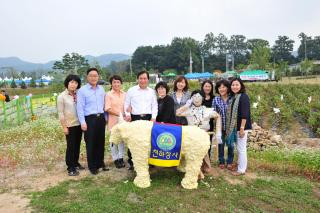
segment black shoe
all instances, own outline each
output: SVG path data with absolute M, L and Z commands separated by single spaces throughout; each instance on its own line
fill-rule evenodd
M 125 167 L 125 164 L 123 158 L 120 158 L 119 160 L 118 158 L 120 167 L 121 168 Z
M 75 167 L 77 171 L 78 170 L 85 170 L 85 166 L 84 168 L 81 164 L 79 164 Z
M 102 169 L 102 171 L 109 171 L 110 170 L 107 166 L 103 166 Z
M 118 159 L 114 161 L 115 167 L 119 169 L 122 168 L 121 164 L 119 160 L 120 159 Z
M 97 170 L 90 170 L 90 172 L 92 175 L 96 175 L 100 172 Z
M 129 165 L 128 170 L 133 171 L 134 170 L 134 166 L 130 164 Z
M 75 170 L 72 170 L 68 171 L 68 175 L 71 176 L 78 176 L 79 174 L 79 172 L 78 171 L 74 169 Z

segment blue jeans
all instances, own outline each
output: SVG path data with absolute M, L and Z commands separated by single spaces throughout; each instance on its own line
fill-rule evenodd
M 223 144 L 219 144 L 218 147 L 218 152 L 219 164 L 225 164 L 224 152 L 225 142 L 225 135 L 224 133 L 222 134 Z M 228 151 L 227 164 L 231 164 L 233 163 L 234 155 L 234 143 L 233 143 L 229 146 L 228 147 Z

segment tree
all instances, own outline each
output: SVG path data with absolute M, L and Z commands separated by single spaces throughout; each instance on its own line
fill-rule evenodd
M 289 71 L 288 62 L 286 61 L 280 61 L 280 62 L 277 69 L 276 70 L 276 79 L 281 81 L 282 79 L 282 75 L 283 77 L 285 73 L 286 76 Z
M 289 63 L 294 62 L 294 58 L 292 54 L 294 41 L 290 39 L 286 36 L 278 36 L 278 38 L 275 42 L 274 46 L 272 48 L 272 55 L 276 62 L 285 61 L 286 61 Z
M 192 56 L 193 66 L 194 70 L 201 70 L 201 62 L 200 55 L 201 55 L 199 42 L 195 40 L 192 38 L 186 37 L 188 38 L 179 38 L 177 37 L 172 40 L 166 60 L 170 62 L 171 66 L 167 68 L 173 68 L 177 70 L 179 75 L 180 74 L 181 74 L 189 69 L 190 55 L 190 51 Z
M 303 63 L 302 61 L 300 65 L 301 71 L 303 74 L 308 75 L 313 68 L 313 62 L 310 60 L 307 59 L 303 61 Z
M 56 70 L 62 70 L 64 73 L 69 74 L 78 74 L 81 76 L 85 75 L 84 74 L 83 72 L 79 73 L 79 70 L 83 70 L 83 68 L 87 68 L 89 67 L 89 63 L 88 62 L 83 56 L 78 54 L 79 53 L 70 53 L 72 54 L 67 53 L 63 56 L 62 61 L 56 61 L 53 66 L 53 69 Z
M 228 46 L 228 39 L 224 34 L 220 33 L 215 39 L 216 45 L 216 55 L 221 56 L 221 55 L 224 56 L 226 55 Z
M 11 81 L 10 87 L 13 88 L 17 88 L 17 86 L 14 79 Z
M 26 74 L 23 70 L 20 74 L 20 76 L 22 79 L 26 77 Z
M 20 85 L 20 88 L 23 89 L 27 89 L 27 88 L 26 84 L 23 80 Z
M 300 45 L 298 49 L 298 58 L 301 60 L 309 59 L 312 60 L 320 60 L 320 36 L 316 36 L 313 38 L 309 36 L 308 37 L 304 32 L 300 33 L 298 37 L 300 38 Z
M 40 80 L 39 87 L 43 88 L 45 86 L 43 82 L 42 77 Z
M 260 43 L 256 45 L 255 44 L 250 59 L 250 63 L 255 69 L 259 69 L 266 70 L 269 65 L 270 57 L 270 49 L 263 44 L 264 43 Z
M 269 42 L 267 40 L 261 39 L 248 39 L 247 42 L 247 47 L 250 52 L 253 52 L 253 49 L 256 47 L 268 47 L 269 49 Z
M 248 56 L 249 54 L 247 46 L 246 37 L 242 35 L 232 35 L 228 41 L 227 42 L 227 47 L 228 53 L 233 55 L 234 56 L 235 64 L 239 64 L 241 63 L 243 64 L 248 62 Z
M 32 78 L 29 85 L 30 87 L 35 88 L 36 87 L 36 83 L 34 79 L 35 78 Z

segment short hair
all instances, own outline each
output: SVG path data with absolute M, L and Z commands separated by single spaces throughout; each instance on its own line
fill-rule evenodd
M 181 76 L 177 77 L 177 78 L 174 82 L 174 92 L 178 91 L 177 90 L 177 83 L 183 81 L 184 80 L 186 84 L 185 88 L 183 90 L 184 92 L 188 91 L 189 87 L 187 79 L 183 76 Z
M 198 89 L 197 89 L 193 91 L 192 92 L 190 98 L 192 98 L 192 96 L 198 93 L 202 96 L 202 101 L 201 106 L 203 104 L 205 97 L 204 93 L 202 93 L 204 92 Z
M 137 75 L 137 79 L 139 79 L 140 75 L 145 74 L 147 74 L 148 81 L 149 79 L 149 73 L 145 70 L 142 71 L 140 71 Z
M 199 93 L 203 98 L 204 96 L 204 95 L 203 91 L 202 91 L 198 89 L 197 89 L 193 91 L 192 90 L 191 96 L 189 97 L 191 97 L 196 94 Z
M 78 75 L 70 74 L 66 77 L 66 78 L 64 82 L 65 89 L 66 88 L 68 88 L 69 82 L 72 81 L 76 81 L 78 84 L 77 88 L 78 90 L 81 86 L 81 80 L 79 76 Z
M 99 72 L 97 68 L 93 67 L 92 67 L 88 69 L 86 73 L 87 73 L 87 75 L 92 71 L 96 71 L 99 75 Z
M 234 81 L 238 81 L 240 83 L 241 87 L 239 93 L 245 93 L 246 91 L 245 86 L 243 82 L 240 78 L 233 78 L 230 82 L 230 88 L 231 86 Z M 233 95 L 235 94 L 233 92 L 232 89 L 230 93 Z
M 215 90 L 218 95 L 219 93 L 219 87 L 222 85 L 226 87 L 227 87 L 227 93 L 229 94 L 231 90 L 230 86 L 230 82 L 228 80 L 224 79 L 221 80 L 220 79 L 217 83 L 216 81 Z
M 112 84 L 112 81 L 114 80 L 118 80 L 122 83 L 121 84 L 123 83 L 122 78 L 118 75 L 114 75 L 112 76 L 111 76 L 109 80 L 110 84 Z
M 203 89 L 205 84 L 208 83 L 211 85 L 211 90 L 209 94 L 211 99 L 214 97 L 213 90 L 214 89 L 213 84 L 211 80 L 207 80 L 203 81 L 203 82 L 201 86 L 201 90 L 205 96 L 204 90 L 205 89 Z
M 162 81 L 161 81 L 157 83 L 155 87 L 156 93 L 157 91 L 160 87 L 162 87 L 166 89 L 166 93 L 167 95 L 170 89 L 169 88 L 169 87 L 166 82 Z

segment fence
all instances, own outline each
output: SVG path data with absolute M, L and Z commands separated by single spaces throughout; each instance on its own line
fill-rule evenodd
M 34 120 L 39 117 L 52 115 L 56 115 L 57 113 L 56 103 L 57 99 L 56 95 L 43 95 L 27 96 L 16 98 L 11 101 L 6 103 L 7 102 L 0 101 L 0 129 L 4 128 L 20 125 L 24 122 Z

